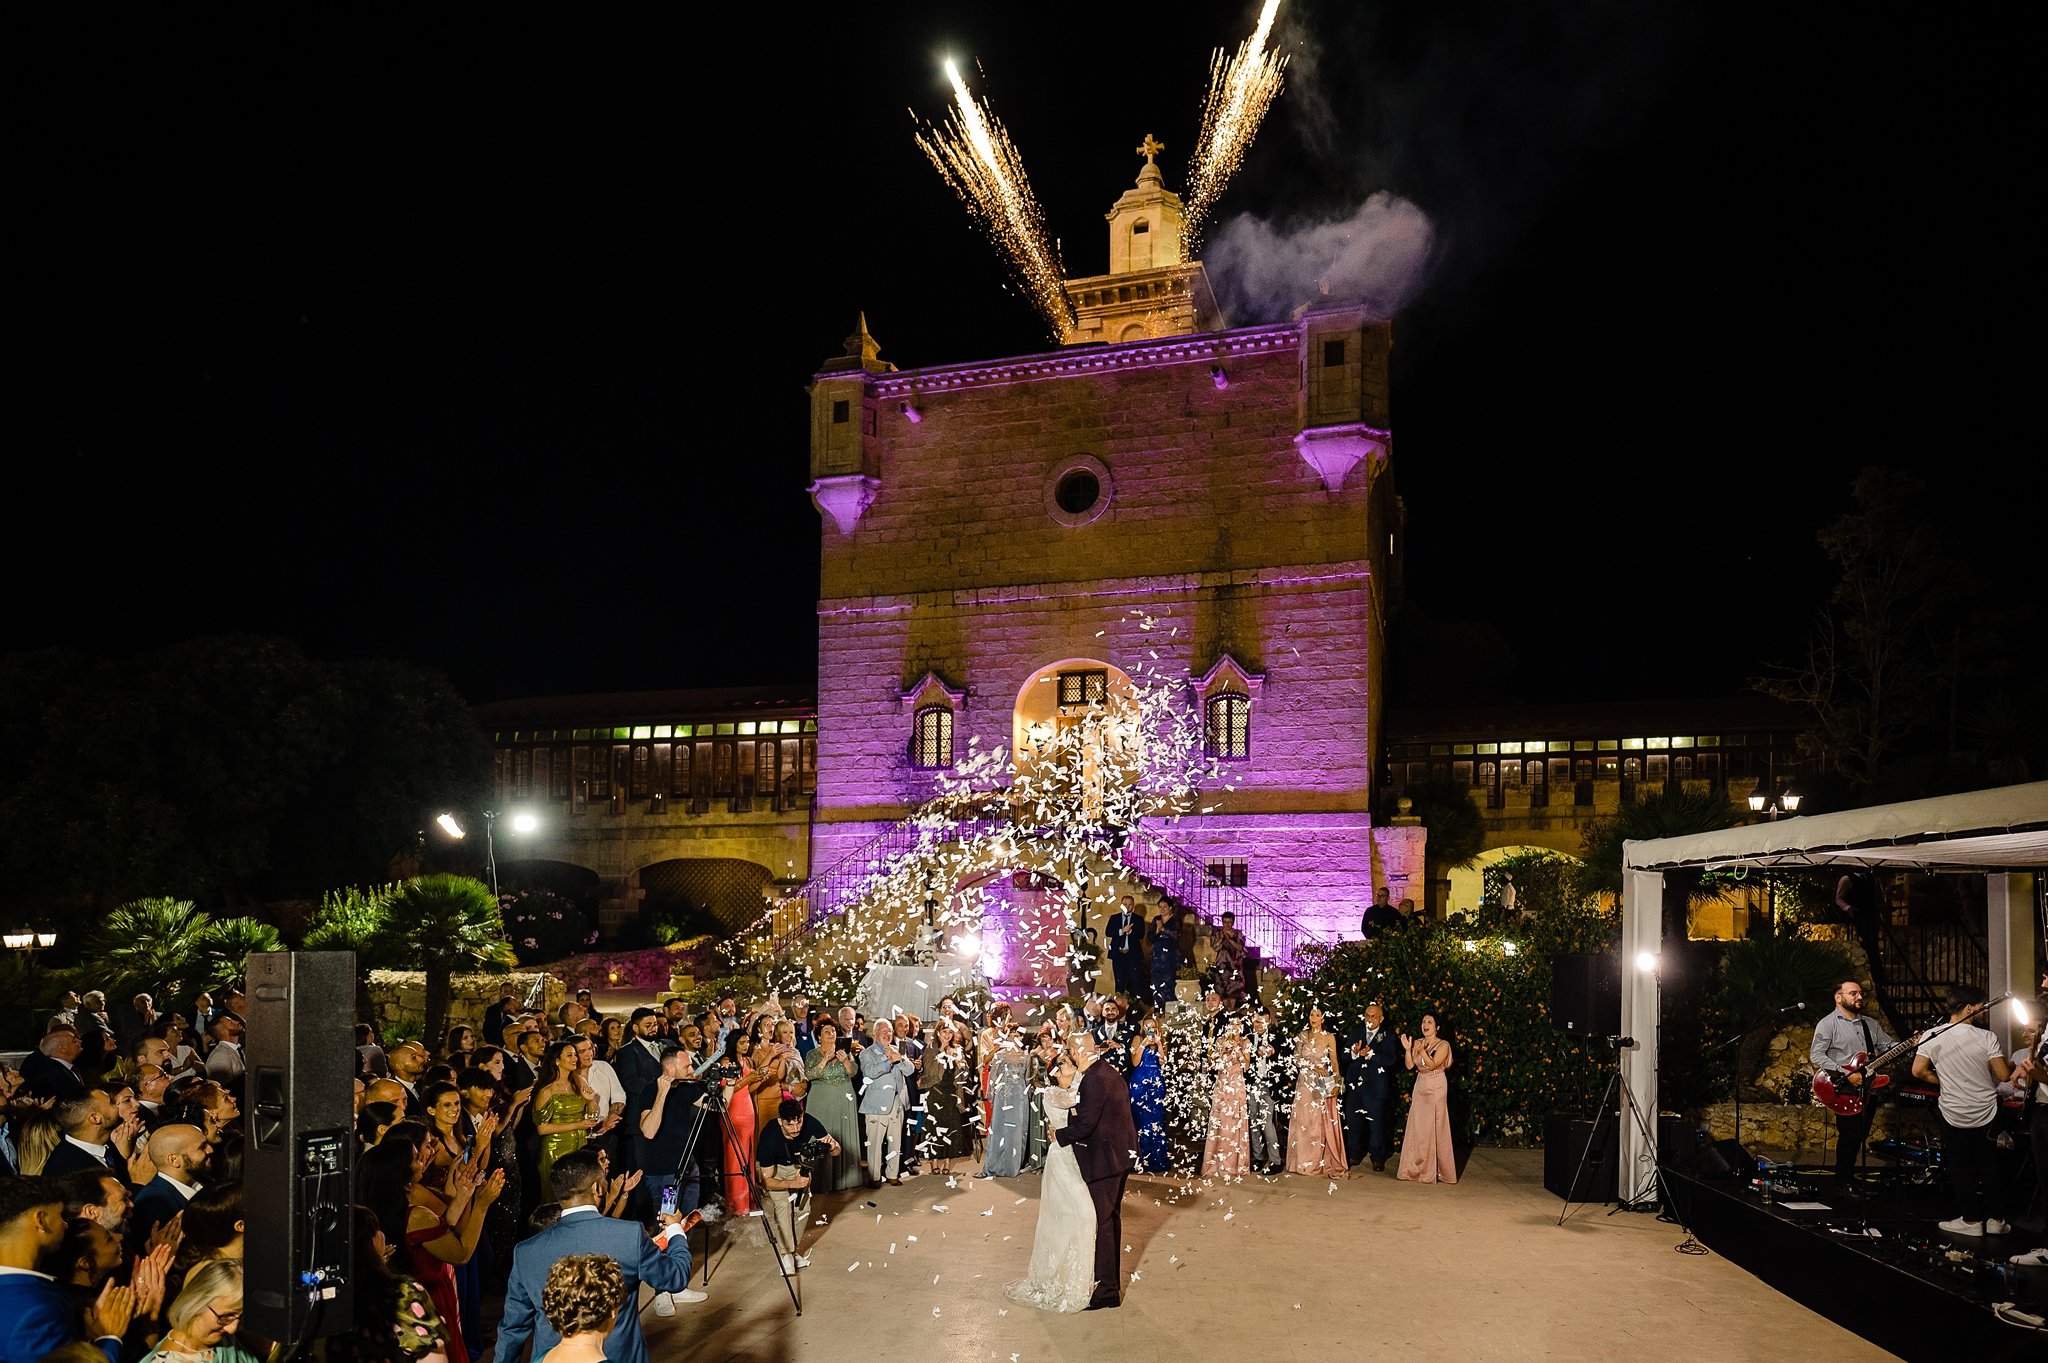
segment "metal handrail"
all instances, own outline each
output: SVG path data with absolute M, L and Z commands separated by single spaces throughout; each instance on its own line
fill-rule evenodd
M 1140 828 L 1117 848 L 1121 861 L 1171 898 L 1195 912 L 1198 918 L 1215 923 L 1225 911 L 1234 914 L 1234 924 L 1260 955 L 1290 969 L 1300 946 L 1330 944 L 1328 939 L 1290 914 L 1257 897 L 1244 887 L 1220 883 L 1197 856 L 1155 831 Z

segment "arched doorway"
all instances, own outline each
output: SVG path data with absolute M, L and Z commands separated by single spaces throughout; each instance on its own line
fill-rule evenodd
M 640 869 L 637 877 L 642 893 L 638 918 L 651 931 L 672 930 L 678 938 L 709 931 L 729 935 L 740 932 L 763 917 L 771 887 L 771 871 L 755 862 L 736 858 L 690 858 L 658 862 Z
M 978 924 L 975 944 L 981 974 L 996 996 L 1065 993 L 1068 982 L 1068 934 L 1072 917 L 1072 897 L 1059 878 L 1027 867 L 1006 867 L 977 874 L 954 889 L 953 918 L 966 930 Z M 951 946 L 960 945 L 957 933 Z
M 1058 798 L 1080 798 L 1085 809 L 1101 811 L 1103 781 L 1116 778 L 1122 765 L 1135 758 L 1137 689 L 1126 672 L 1098 659 L 1077 656 L 1036 668 L 1020 687 L 1013 710 L 1013 758 L 1021 785 L 1045 782 L 1040 792 Z

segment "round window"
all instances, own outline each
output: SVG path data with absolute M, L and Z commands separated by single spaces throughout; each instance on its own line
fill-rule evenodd
M 1083 454 L 1062 461 L 1052 469 L 1045 488 L 1045 503 L 1048 514 L 1058 523 L 1071 527 L 1086 525 L 1101 516 L 1107 509 L 1114 489 L 1108 468 L 1098 459 Z
M 1077 469 L 1066 474 L 1060 481 L 1055 491 L 1055 500 L 1061 509 L 1071 515 L 1080 515 L 1092 507 L 1100 496 L 1100 483 L 1093 473 L 1084 469 Z

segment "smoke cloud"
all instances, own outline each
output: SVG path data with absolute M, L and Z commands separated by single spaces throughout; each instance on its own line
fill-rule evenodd
M 1283 320 L 1301 305 L 1320 299 L 1363 299 L 1380 318 L 1391 318 L 1422 288 L 1430 268 L 1436 236 L 1431 220 L 1416 204 L 1385 191 L 1373 194 L 1345 220 L 1282 228 L 1252 214 L 1239 215 L 1213 233 L 1203 257 L 1224 312 L 1232 325 Z

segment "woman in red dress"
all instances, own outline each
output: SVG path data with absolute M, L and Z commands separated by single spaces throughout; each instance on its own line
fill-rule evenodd
M 423 1141 L 414 1166 L 414 1178 L 409 1186 L 405 1246 L 412 1273 L 425 1287 L 449 1337 L 448 1363 L 468 1363 L 469 1356 L 460 1328 L 461 1315 L 455 1267 L 470 1262 L 481 1236 L 489 1206 L 503 1192 L 505 1175 L 502 1169 L 485 1176 L 483 1161 L 473 1160 L 452 1165 L 446 1177 L 446 1202 L 419 1181 L 432 1159 L 432 1149 Z
M 723 1183 L 726 1214 L 731 1216 L 750 1215 L 754 1210 L 750 1176 L 753 1166 L 757 1121 L 750 1085 L 755 1073 L 749 1059 L 752 1043 L 744 1030 L 736 1029 L 728 1034 L 722 1057 L 713 1068 L 711 1076 L 719 1085 L 728 1125 L 723 1142 Z

